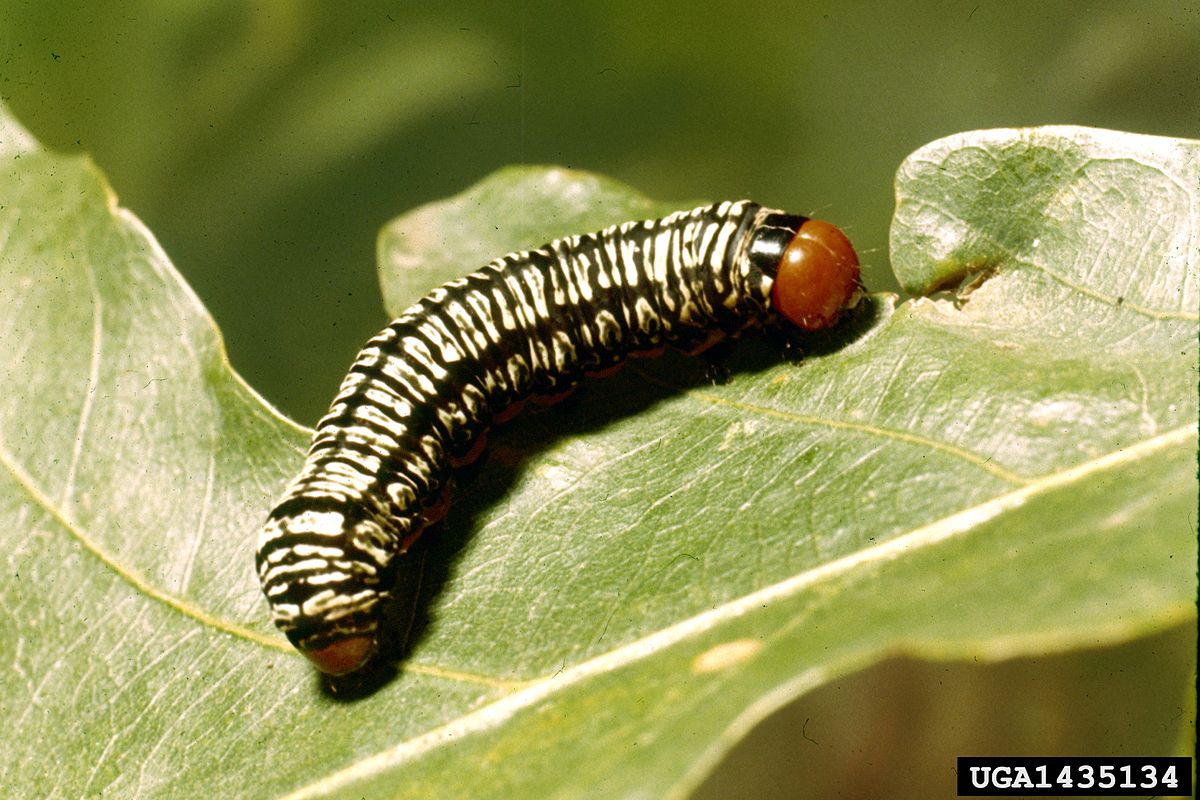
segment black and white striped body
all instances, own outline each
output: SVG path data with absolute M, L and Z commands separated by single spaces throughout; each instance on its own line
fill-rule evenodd
M 306 462 L 265 525 L 258 546 L 257 569 L 277 624 L 301 650 L 311 651 L 350 636 L 375 637 L 379 605 L 393 583 L 396 561 L 419 533 L 431 508 L 441 501 L 454 459 L 463 456 L 499 413 L 530 396 L 562 394 L 588 374 L 614 366 L 632 353 L 671 345 L 690 350 L 766 321 L 771 308 L 771 260 L 803 220 L 741 200 L 703 207 L 644 222 L 629 222 L 597 233 L 561 238 L 538 249 L 505 255 L 472 274 L 434 290 L 369 341 L 357 357 L 327 415 L 319 423 Z

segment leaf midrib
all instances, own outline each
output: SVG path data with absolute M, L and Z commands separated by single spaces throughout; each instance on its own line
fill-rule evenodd
M 588 659 L 552 675 L 530 681 L 525 687 L 423 733 L 365 758 L 283 796 L 278 800 L 301 800 L 318 797 L 355 781 L 373 776 L 446 743 L 499 726 L 520 711 L 561 690 L 596 675 L 623 667 L 772 602 L 782 601 L 822 581 L 829 580 L 870 564 L 894 559 L 917 548 L 926 548 L 976 529 L 981 524 L 1024 505 L 1035 496 L 1064 487 L 1098 473 L 1132 463 L 1195 438 L 1198 426 L 1182 426 L 1125 448 L 1045 476 L 1032 483 L 880 543 L 789 577 Z

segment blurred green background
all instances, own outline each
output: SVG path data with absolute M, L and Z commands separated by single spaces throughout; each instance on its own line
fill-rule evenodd
M 699 201 L 743 196 L 838 222 L 858 245 L 870 287 L 894 290 L 886 250 L 894 171 L 907 153 L 939 136 L 976 128 L 1071 123 L 1186 137 L 1200 136 L 1200 5 L 1175 2 L 851 2 L 734 4 L 691 2 L 524 3 L 98 2 L 75 4 L 0 0 L 0 94 L 37 138 L 55 149 L 89 153 L 108 176 L 122 203 L 145 221 L 222 327 L 234 366 L 269 400 L 306 425 L 319 418 L 359 345 L 386 322 L 375 274 L 375 236 L 385 221 L 418 204 L 456 193 L 496 168 L 515 163 L 558 163 L 618 177 L 658 200 Z M 1180 696 L 1196 641 L 1190 628 L 1123 647 L 986 668 L 893 662 L 800 699 L 762 726 L 705 788 L 705 796 L 793 796 L 802 784 L 815 796 L 923 796 L 919 779 L 910 793 L 892 790 L 898 772 L 950 771 L 954 754 L 1157 750 L 1178 739 L 1180 717 L 1195 713 Z M 1128 710 L 1081 719 L 1075 708 L 1090 705 Z
M 88 152 L 108 175 L 122 203 L 145 221 L 218 320 L 236 368 L 271 401 L 306 425 L 320 417 L 358 346 L 385 322 L 374 270 L 375 234 L 386 220 L 418 204 L 455 193 L 501 165 L 557 162 L 623 179 L 655 199 L 688 201 L 743 197 L 831 219 L 846 228 L 862 253 L 871 287 L 893 288 L 886 252 L 894 170 L 905 155 L 933 138 L 973 128 L 1073 123 L 1190 137 L 1200 134 L 1200 6 L 1173 2 L 858 2 L 730 4 L 697 2 L 515 3 L 116 2 L 54 3 L 0 0 L 0 93 L 39 140 L 59 150 Z

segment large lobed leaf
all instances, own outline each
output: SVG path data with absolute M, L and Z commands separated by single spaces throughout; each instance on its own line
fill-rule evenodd
M 903 303 L 878 295 L 798 366 L 750 344 L 739 351 L 730 383 L 709 387 L 695 364 L 678 357 L 639 363 L 567 406 L 531 414 L 495 435 L 488 465 L 463 478 L 450 521 L 410 562 L 403 580 L 419 598 L 410 658 L 370 696 L 349 703 L 327 689 L 270 628 L 251 568 L 256 526 L 301 456 L 307 434 L 271 412 L 230 370 L 211 321 L 145 230 L 122 210 L 88 161 L 48 154 L 0 113 L 0 445 L 0 520 L 9 574 L 3 585 L 0 647 L 5 659 L 0 783 L 14 796 L 656 796 L 685 794 L 763 714 L 807 689 L 901 649 L 931 656 L 1001 658 L 1132 638 L 1193 618 L 1195 593 L 1197 246 L 1197 144 L 1076 129 L 982 132 L 933 143 L 902 167 L 892 257 L 902 283 L 918 294 L 975 277 L 969 293 Z M 430 278 L 464 273 L 505 250 L 663 209 L 624 187 L 588 175 L 554 170 L 504 170 L 458 198 L 402 216 L 380 238 L 381 272 L 390 310 L 398 311 Z

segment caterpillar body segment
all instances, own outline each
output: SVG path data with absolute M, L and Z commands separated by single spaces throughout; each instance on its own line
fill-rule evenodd
M 553 241 L 537 249 L 506 254 L 473 273 L 435 289 L 373 337 L 359 353 L 325 417 L 319 423 L 304 466 L 262 527 L 255 564 L 277 626 L 323 671 L 334 675 L 351 671 L 368 662 L 378 643 L 380 607 L 394 583 L 397 561 L 425 526 L 445 515 L 447 483 L 452 467 L 477 457 L 487 428 L 514 415 L 527 400 L 554 398 L 572 390 L 586 375 L 606 374 L 632 355 L 653 355 L 669 345 L 689 352 L 780 317 L 807 331 L 832 326 L 859 286 L 858 260 L 847 238 L 831 224 L 779 212 L 745 200 L 716 204 Z

